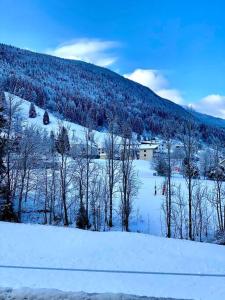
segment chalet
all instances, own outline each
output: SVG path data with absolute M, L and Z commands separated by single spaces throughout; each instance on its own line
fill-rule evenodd
M 100 146 L 98 148 L 98 154 L 100 159 L 106 159 L 107 158 L 107 154 L 104 147 Z
M 139 159 L 142 160 L 152 160 L 154 156 L 154 154 L 158 151 L 159 145 L 160 144 L 154 144 L 147 142 L 149 143 L 143 142 L 145 143 L 141 143 L 141 145 L 139 147 Z

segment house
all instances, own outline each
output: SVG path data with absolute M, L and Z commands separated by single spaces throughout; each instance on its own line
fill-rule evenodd
M 141 143 L 141 145 L 139 147 L 139 159 L 142 160 L 152 160 L 159 147 L 159 144 L 154 144 L 143 142 L 145 143 Z
M 99 146 L 98 149 L 98 154 L 100 159 L 106 159 L 107 158 L 107 154 L 104 147 L 103 146 Z
M 114 146 L 114 159 L 120 160 L 122 158 L 123 154 L 123 147 L 128 147 L 128 143 L 127 146 L 122 144 L 122 142 L 118 143 L 117 142 Z M 131 142 L 133 143 L 129 145 L 130 149 L 129 148 L 130 158 L 133 159 L 137 159 L 139 158 L 138 143 L 136 142 Z M 107 146 L 104 144 L 99 144 L 98 147 L 98 154 L 100 159 L 107 159 L 107 156 L 110 155 L 107 150 Z

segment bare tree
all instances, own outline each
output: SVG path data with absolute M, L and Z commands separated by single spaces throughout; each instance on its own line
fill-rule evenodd
M 92 188 L 93 181 L 98 177 L 98 167 L 94 160 L 97 155 L 97 147 L 94 138 L 94 132 L 89 128 L 84 129 L 84 138 L 80 142 L 73 145 L 71 153 L 74 160 L 73 173 L 73 181 L 76 188 L 78 192 L 79 206 L 76 219 L 77 227 L 82 228 L 88 229 L 91 225 L 89 216 L 91 199 L 93 200 L 94 196 Z
M 13 95 L 7 94 L 3 101 L 4 111 L 6 120 L 5 129 L 5 142 L 6 140 L 5 149 L 5 162 L 6 170 L 4 180 L 6 183 L 6 203 L 9 208 L 10 206 L 12 211 L 13 201 L 17 184 L 17 168 L 15 168 L 16 162 L 15 157 L 15 153 L 17 149 L 18 141 L 20 133 L 15 130 L 16 120 L 17 115 L 20 110 L 21 102 L 16 99 Z
M 60 180 L 61 194 L 63 207 L 64 217 L 64 225 L 67 226 L 69 225 L 68 213 L 67 206 L 67 198 L 68 178 L 68 158 L 70 150 L 70 145 L 69 140 L 68 133 L 67 129 L 63 126 L 60 126 L 56 142 L 56 148 L 60 156 Z
M 31 169 L 35 167 L 35 163 L 36 164 L 40 161 L 40 157 L 41 149 L 40 151 L 41 136 L 37 130 L 36 131 L 35 127 L 32 126 L 30 127 L 25 128 L 20 139 L 18 147 L 18 152 L 19 154 L 17 160 L 17 167 L 19 171 L 18 174 L 19 183 L 18 186 L 18 212 L 17 210 L 18 217 L 18 221 L 21 222 L 22 201 L 23 201 L 24 192 L 26 188 L 26 179 L 28 180 Z M 27 185 L 29 185 L 29 182 L 27 182 Z
M 188 233 L 189 239 L 192 240 L 193 238 L 192 217 L 192 196 L 193 184 L 193 180 L 198 174 L 198 172 L 195 163 L 195 155 L 197 152 L 198 147 L 196 134 L 197 130 L 197 126 L 196 125 L 191 118 L 188 120 L 186 120 L 184 124 L 182 129 L 182 133 L 180 136 L 181 141 L 183 146 L 184 156 L 184 175 L 186 180 L 188 191 L 188 229 L 189 227 Z
M 74 160 L 73 169 L 73 185 L 75 189 L 77 192 L 76 197 L 77 197 L 79 201 L 78 208 L 79 206 L 78 211 L 76 217 L 76 223 L 77 227 L 83 229 L 87 228 L 88 223 L 86 218 L 87 216 L 85 208 L 85 203 L 86 179 L 85 164 L 85 160 L 79 148 L 82 147 L 82 144 L 78 145 L 76 145 L 76 149 L 74 146 L 72 149 L 72 156 Z
M 51 165 L 50 170 L 51 174 L 50 179 L 51 177 L 50 190 L 50 218 L 49 220 L 50 224 L 52 223 L 55 218 L 55 207 L 57 191 L 57 165 L 56 146 L 56 142 L 54 133 L 51 131 L 50 137 L 49 152 L 48 152 L 50 160 Z
M 138 187 L 137 174 L 134 167 L 134 160 L 136 151 L 135 147 L 137 146 L 132 142 L 132 134 L 129 127 L 124 127 L 124 131 L 122 139 L 121 148 L 121 170 L 120 168 L 121 176 L 120 186 L 121 202 L 122 228 L 126 231 L 129 231 L 129 223 L 130 217 L 132 210 L 132 202 L 138 191 Z
M 174 187 L 175 193 L 172 208 L 172 218 L 174 226 L 174 236 L 179 238 L 182 239 L 185 237 L 186 225 L 186 201 L 182 190 L 181 185 L 177 185 L 179 186 Z
M 193 231 L 194 239 L 198 239 L 199 241 L 203 241 L 203 236 L 207 237 L 208 233 L 208 228 L 210 221 L 211 215 L 209 211 L 208 204 L 208 198 L 207 196 L 209 192 L 206 186 L 203 184 L 198 180 L 199 181 L 196 181 L 195 187 L 193 191 Z
M 106 137 L 104 145 L 106 154 L 106 172 L 107 182 L 108 192 L 107 194 L 109 198 L 109 219 L 108 223 L 109 227 L 113 227 L 113 203 L 114 193 L 116 193 L 116 186 L 119 180 L 119 169 L 120 165 L 119 158 L 119 137 L 115 135 L 118 133 L 117 125 L 113 119 L 112 118 L 108 118 L 109 128 L 108 136 Z
M 96 167 L 92 177 L 90 188 L 90 204 L 91 210 L 92 228 L 99 231 L 101 229 L 102 217 L 102 213 L 104 206 L 104 190 L 105 184 L 104 180 L 102 180 L 104 171 L 102 167 L 96 164 L 95 165 Z
M 164 138 L 164 142 L 166 147 L 166 151 L 165 155 L 166 159 L 166 166 L 165 164 L 166 172 L 166 182 L 167 186 L 166 193 L 166 217 L 167 231 L 166 235 L 169 239 L 171 236 L 171 223 L 172 203 L 172 182 L 171 184 L 172 178 L 172 162 L 171 158 L 172 152 L 172 137 L 171 130 L 168 128 L 166 128 L 162 131 L 164 132 L 163 136 Z

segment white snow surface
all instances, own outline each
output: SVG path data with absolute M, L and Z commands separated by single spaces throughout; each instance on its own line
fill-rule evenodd
M 29 114 L 30 102 L 17 96 L 5 93 L 7 100 L 10 95 L 14 98 L 13 99 L 14 103 L 20 103 L 19 108 L 18 115 L 22 122 L 23 126 L 35 126 L 35 127 L 46 131 L 50 134 L 51 130 L 57 134 L 59 126 L 63 124 L 68 130 L 69 135 L 71 140 L 75 136 L 79 140 L 84 139 L 87 128 L 82 126 L 59 118 L 48 111 L 50 122 L 47 126 L 43 124 L 43 117 L 45 110 L 35 105 L 36 112 L 37 114 L 36 118 L 29 118 Z M 100 144 L 104 142 L 105 138 L 107 137 L 107 133 L 97 131 L 93 129 L 93 132 L 96 142 Z
M 100 232 L 84 231 L 73 228 L 66 228 L 40 225 L 18 224 L 0 222 L 0 265 L 36 266 L 43 267 L 98 269 L 141 271 L 200 273 L 224 273 L 225 259 L 225 247 L 217 245 L 180 240 L 169 239 L 137 233 L 113 232 Z M 0 268 L 0 286 L 18 288 L 44 288 L 78 292 L 82 291 L 92 293 L 121 293 L 147 296 L 210 300 L 215 299 L 225 299 L 225 278 L 180 276 L 103 273 L 97 273 L 62 271 L 30 270 L 8 269 Z
M 141 300 L 139 299 L 146 300 L 176 300 L 173 298 L 160 298 L 131 295 L 124 294 L 118 293 L 95 293 L 73 292 L 66 292 L 54 289 L 38 289 L 24 288 L 18 289 L 4 288 L 0 289 L 0 300 L 39 300 Z
M 150 271 L 200 273 L 225 273 L 225 247 L 216 245 L 156 237 L 165 233 L 162 224 L 162 189 L 163 177 L 153 176 L 149 161 L 135 161 L 135 165 L 138 172 L 141 185 L 138 195 L 135 201 L 130 227 L 130 231 L 138 231 L 157 236 L 153 236 L 145 234 L 116 232 L 104 232 L 100 233 L 75 229 L 36 225 L 14 224 L 0 222 L 0 265 L 10 265 L 67 268 L 77 268 Z M 187 299 L 217 300 L 225 298 L 225 278 L 180 276 L 175 276 L 128 274 L 92 273 L 85 272 L 53 271 L 8 269 L 0 268 L 0 287 L 27 288 L 36 289 L 45 288 L 65 291 L 95 293 L 119 293 L 161 297 L 169 297 Z M 18 115 L 27 121 L 24 125 L 34 125 L 48 131 L 57 131 L 59 119 L 49 112 L 51 124 L 44 126 L 42 120 L 44 110 L 36 106 L 37 115 L 35 119 L 28 118 L 30 102 L 17 98 L 18 101 L 22 101 L 21 110 Z M 74 135 L 79 139 L 84 138 L 85 128 L 72 122 L 63 121 L 64 126 L 69 128 L 70 138 Z M 95 137 L 98 143 L 103 143 L 107 133 L 95 131 Z M 173 177 L 173 183 L 181 184 L 185 194 L 185 180 L 178 175 Z M 212 182 L 204 180 L 203 184 L 211 186 Z M 119 224 L 113 229 L 120 230 Z M 156 185 L 157 195 L 154 195 Z M 103 164 L 102 160 L 97 160 Z

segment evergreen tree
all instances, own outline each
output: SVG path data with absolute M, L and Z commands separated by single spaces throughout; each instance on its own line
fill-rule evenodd
M 87 221 L 85 208 L 83 203 L 81 200 L 80 204 L 79 209 L 76 220 L 76 224 L 77 228 L 84 229 L 87 227 L 88 223 Z
M 70 150 L 70 146 L 68 134 L 67 129 L 63 126 L 62 126 L 59 131 L 57 139 L 55 145 L 56 145 L 56 149 L 60 155 L 60 161 L 61 159 L 60 168 L 60 178 L 61 196 L 64 214 L 64 225 L 67 226 L 69 225 L 68 211 L 67 204 L 67 190 L 68 184 L 67 180 L 68 174 L 67 162 L 68 154 Z
M 167 174 L 168 167 L 166 158 L 164 153 L 158 153 L 158 155 L 154 157 L 153 164 L 153 166 L 155 170 L 159 176 L 166 176 Z
M 50 123 L 49 116 L 48 112 L 46 110 L 43 116 L 43 123 L 44 125 L 48 125 Z
M 56 141 L 56 148 L 58 152 L 62 155 L 68 153 L 70 150 L 70 146 L 68 134 L 67 130 L 63 125 L 62 128 L 61 128 Z
M 34 103 L 33 102 L 30 104 L 29 113 L 29 118 L 36 118 L 37 115 Z

